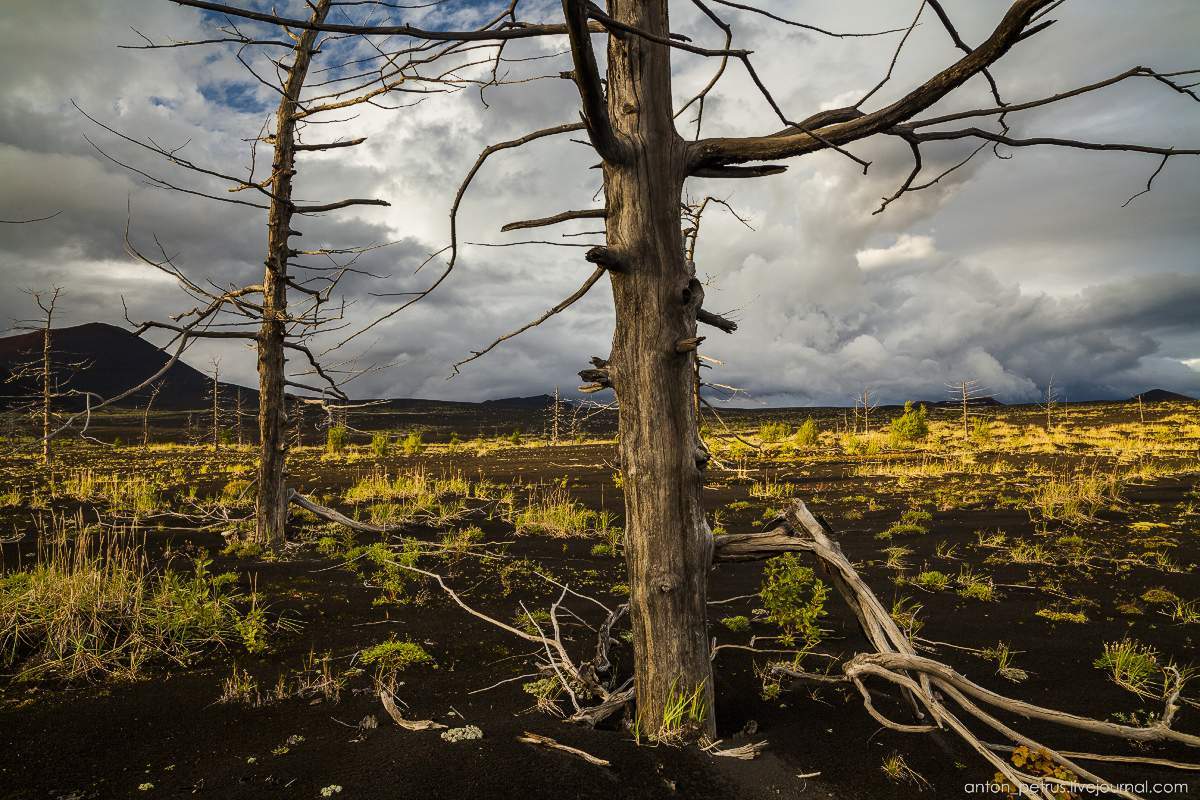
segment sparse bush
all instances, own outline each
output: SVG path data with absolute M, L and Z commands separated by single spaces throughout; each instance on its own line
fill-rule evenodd
M 408 433 L 401 445 L 404 455 L 418 455 L 423 452 L 425 446 L 423 442 L 422 434 L 418 431 Z

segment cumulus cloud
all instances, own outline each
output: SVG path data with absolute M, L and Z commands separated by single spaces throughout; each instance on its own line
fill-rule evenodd
M 1074 399 L 1126 396 L 1153 386 L 1200 394 L 1200 335 L 1194 310 L 1200 302 L 1200 159 L 1173 158 L 1151 193 L 1121 209 L 1157 165 L 1152 156 L 1026 149 L 1002 161 L 987 151 L 934 186 L 873 213 L 912 167 L 906 145 L 874 140 L 850 148 L 873 164 L 868 174 L 836 152 L 796 160 L 784 176 L 750 182 L 690 181 L 688 192 L 725 197 L 755 230 L 715 207 L 705 219 L 697 257 L 710 307 L 741 320 L 735 336 L 710 331 L 707 350 L 725 363 L 716 380 L 746 388 L 753 403 L 840 404 L 868 385 L 886 401 L 940 397 L 946 382 L 973 377 L 1005 400 L 1033 400 L 1050 377 Z M 136 175 L 97 154 L 83 134 L 120 159 L 166 176 L 170 169 L 92 125 L 71 106 L 71 99 L 111 126 L 185 150 L 188 158 L 236 172 L 249 163 L 245 139 L 255 136 L 275 99 L 224 51 L 116 49 L 137 40 L 129 25 L 155 37 L 201 38 L 210 24 L 203 14 L 150 0 L 77 0 L 68 15 L 51 15 L 35 0 L 16 0 L 0 22 L 0 219 L 63 212 L 48 224 L 0 227 L 0 274 L 6 288 L 67 285 L 63 320 L 123 322 L 122 296 L 134 318 L 160 318 L 189 306 L 170 280 L 130 261 L 124 250 L 125 224 L 140 247 L 164 246 L 190 274 L 222 283 L 251 281 L 260 270 L 266 236 L 259 211 L 148 188 Z M 535 316 L 574 290 L 589 270 L 576 247 L 474 246 L 596 230 L 584 221 L 530 236 L 498 232 L 504 222 L 594 205 L 599 179 L 588 150 L 561 137 L 497 156 L 478 176 L 460 211 L 463 252 L 456 273 L 435 294 L 355 341 L 352 354 L 391 367 L 362 376 L 351 387 L 358 396 L 419 396 L 469 400 L 569 388 L 589 356 L 607 354 L 612 328 L 612 301 L 602 284 L 569 312 L 502 346 L 449 382 L 450 364 Z M 447 212 L 459 181 L 485 144 L 578 117 L 570 83 L 552 79 L 488 90 L 435 96 L 399 110 L 368 109 L 350 122 L 328 125 L 321 136 L 367 135 L 364 147 L 308 156 L 297 181 L 304 199 L 379 195 L 393 204 L 300 220 L 305 245 L 391 244 L 365 255 L 359 265 L 384 279 L 347 281 L 350 321 L 360 325 L 395 306 L 394 294 L 427 286 L 439 262 L 414 270 L 447 242 Z M 1191 0 L 1163 0 L 1152 7 L 1102 0 L 1059 9 L 1060 23 L 1015 50 L 996 72 L 1008 98 L 1024 99 L 1106 77 L 1138 63 L 1165 69 L 1190 68 L 1199 12 Z M 854 101 L 878 81 L 891 57 L 891 39 L 830 39 L 729 9 L 740 42 L 755 49 L 758 68 L 792 118 Z M 1016 132 L 1194 146 L 1200 139 L 1200 108 L 1165 87 L 1148 80 L 1009 118 Z M 704 106 L 705 135 L 763 133 L 780 125 L 742 71 L 731 66 L 724 89 Z M 915 2 L 830 3 L 766 2 L 778 13 L 849 32 L 907 25 Z M 959 56 L 938 25 L 918 26 L 892 78 L 871 102 L 885 103 Z M 511 58 L 547 57 L 508 65 L 514 76 L 569 68 L 558 41 L 512 44 Z M 465 3 L 411 11 L 409 22 L 469 25 L 496 4 Z M 984 38 L 998 13 L 987 4 L 949 3 L 966 41 Z M 713 63 L 681 54 L 675 60 L 677 100 L 683 101 L 710 78 Z M 253 382 L 254 360 L 240 349 L 200 345 L 191 360 L 226 351 L 222 370 L 236 381 Z M 720 44 L 720 34 L 687 3 L 679 3 L 676 28 L 699 41 Z M 963 143 L 944 143 L 925 154 L 929 176 L 956 163 L 970 151 Z M 989 104 L 987 86 L 976 80 L 938 106 L 946 110 Z M 0 319 L 29 316 L 27 297 L 0 292 Z M 540 1 L 529 13 L 554 17 L 559 4 Z M 561 239 L 566 244 L 600 241 L 594 234 Z M 693 135 L 690 112 L 679 119 L 682 132 Z M 298 1 L 280 6 L 303 14 Z

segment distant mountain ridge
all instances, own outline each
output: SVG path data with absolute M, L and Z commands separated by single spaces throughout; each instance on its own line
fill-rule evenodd
M 168 353 L 126 329 L 104 323 L 95 322 L 52 330 L 52 349 L 56 363 L 85 362 L 90 366 L 71 375 L 62 369 L 57 376 L 60 382 L 70 380 L 63 388 L 89 392 L 103 398 L 112 397 L 143 381 L 159 370 L 171 358 Z M 379 409 L 409 414 L 468 413 L 475 409 L 488 414 L 540 411 L 551 408 L 554 400 L 550 394 L 502 398 L 479 402 L 397 398 L 379 399 Z M 8 378 L 24 365 L 41 360 L 42 333 L 35 331 L 0 338 L 0 408 L 17 404 L 37 393 L 41 387 L 36 379 L 8 382 Z M 200 410 L 209 404 L 211 378 L 180 359 L 166 372 L 162 389 L 155 400 L 155 408 L 164 411 Z M 223 405 L 231 405 L 235 392 L 241 391 L 243 408 L 251 410 L 257 406 L 257 389 L 222 382 Z M 1131 398 L 1126 402 L 1147 402 L 1194 401 L 1192 397 L 1155 387 Z M 144 407 L 151 391 L 145 389 L 118 403 L 121 408 Z M 1006 404 L 992 397 L 981 397 L 970 400 L 971 406 L 1002 406 Z M 929 407 L 957 407 L 961 400 L 924 401 Z M 83 406 L 81 400 L 71 405 Z
M 73 372 L 60 368 L 55 372 L 64 389 L 90 392 L 103 398 L 112 397 L 144 381 L 163 367 L 170 359 L 170 355 L 146 340 L 124 329 L 104 323 L 87 323 L 82 325 L 53 329 L 51 336 L 52 362 L 60 364 L 83 362 L 87 367 Z M 0 339 L 0 380 L 6 381 L 0 388 L 0 405 L 14 405 L 38 391 L 40 385 L 36 378 L 7 382 L 10 376 L 32 361 L 40 360 L 42 351 L 42 332 L 34 331 Z M 212 383 L 209 377 L 180 360 L 173 365 L 162 378 L 163 386 L 155 400 L 154 408 L 162 410 L 181 410 L 202 408 L 207 404 Z M 222 394 L 231 400 L 236 390 L 241 389 L 243 403 L 252 408 L 257 404 L 257 390 L 221 383 Z M 118 404 L 124 407 L 145 406 L 151 392 L 148 387 Z M 63 403 L 72 406 L 83 405 L 81 401 Z
M 1195 398 L 1182 394 L 1159 388 L 1151 389 L 1129 398 L 1126 402 L 1137 402 L 1140 400 L 1145 403 L 1189 401 L 1194 401 Z

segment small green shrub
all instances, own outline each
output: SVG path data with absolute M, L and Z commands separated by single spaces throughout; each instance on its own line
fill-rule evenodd
M 889 427 L 889 438 L 892 444 L 901 446 L 914 443 L 924 439 L 928 436 L 929 430 L 926 408 L 923 404 L 918 408 L 914 408 L 912 401 L 906 401 L 902 415 L 892 420 Z
M 750 622 L 747 616 L 740 615 L 721 618 L 720 623 L 729 630 L 736 633 L 745 632 L 750 629 Z
M 372 437 L 370 446 L 372 451 L 376 458 L 385 458 L 389 455 L 391 444 L 391 438 L 389 434 L 385 432 L 376 432 Z
M 326 451 L 331 454 L 334 454 L 343 452 L 348 442 L 348 436 L 349 432 L 347 427 L 343 425 L 330 427 L 327 432 Z
M 796 431 L 794 439 L 798 446 L 810 448 L 817 446 L 819 439 L 819 431 L 815 418 L 809 417 L 800 425 Z
M 393 639 L 363 649 L 359 655 L 359 659 L 364 665 L 375 666 L 383 673 L 393 673 L 402 671 L 416 665 L 434 665 L 434 658 L 419 644 L 409 640 L 401 641 Z
M 806 647 L 812 647 L 822 639 L 822 632 L 818 624 L 826 614 L 825 604 L 829 591 L 828 586 L 816 577 L 812 569 L 803 565 L 796 553 L 786 553 L 768 560 L 765 564 L 762 583 L 759 594 L 770 620 L 781 628 L 784 633 L 780 640 L 786 644 L 792 644 L 798 636 Z
M 422 434 L 419 432 L 411 432 L 404 439 L 401 446 L 402 450 L 405 455 L 418 455 L 423 452 L 425 446 L 423 442 Z

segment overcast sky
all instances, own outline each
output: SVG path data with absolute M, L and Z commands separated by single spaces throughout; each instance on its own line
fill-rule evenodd
M 736 335 L 707 332 L 706 354 L 723 362 L 712 379 L 746 389 L 744 402 L 775 405 L 844 404 L 866 386 L 887 402 L 944 397 L 946 383 L 971 377 L 1006 401 L 1033 401 L 1050 378 L 1073 400 L 1123 397 L 1156 386 L 1200 396 L 1200 157 L 1172 157 L 1150 193 L 1123 207 L 1159 164 L 1156 156 L 1038 148 L 982 153 L 969 166 L 873 215 L 912 165 L 906 144 L 886 136 L 848 148 L 873 163 L 869 174 L 838 153 L 817 154 L 793 161 L 785 175 L 751 181 L 691 181 L 689 193 L 726 198 L 753 230 L 718 208 L 707 214 L 696 258 L 710 308 L 740 320 Z M 228 48 L 118 49 L 141 41 L 131 27 L 157 40 L 212 37 L 214 18 L 161 0 L 5 0 L 0 16 L 0 220 L 60 214 L 35 225 L 0 225 L 0 323 L 31 315 L 31 300 L 17 289 L 63 285 L 62 324 L 99 320 L 123 325 L 122 296 L 134 319 L 161 319 L 192 306 L 170 280 L 133 261 L 123 250 L 126 220 L 137 245 L 154 250 L 156 237 L 192 277 L 222 284 L 260 279 L 266 231 L 261 211 L 147 187 L 140 177 L 96 154 L 85 134 L 118 159 L 156 175 L 216 192 L 94 126 L 70 105 L 72 100 L 110 126 L 175 147 L 191 160 L 236 173 L 275 101 L 270 90 L 249 78 Z M 348 283 L 351 322 L 360 324 L 388 310 L 395 301 L 367 294 L 421 289 L 436 275 L 437 259 L 415 276 L 415 267 L 448 242 L 447 209 L 462 177 L 485 144 L 579 117 L 571 84 L 551 79 L 488 90 L 486 107 L 473 88 L 394 110 L 371 108 L 308 137 L 368 136 L 366 146 L 303 158 L 296 193 L 311 201 L 375 196 L 392 204 L 297 220 L 304 246 L 391 243 L 360 262 L 384 279 Z M 607 355 L 614 321 L 606 282 L 566 313 L 495 350 L 447 382 L 452 363 L 570 295 L 590 270 L 579 247 L 464 247 L 459 267 L 436 293 L 355 341 L 347 354 L 391 367 L 358 378 L 352 394 L 474 400 L 573 389 L 590 356 Z M 1098 80 L 1140 64 L 1167 71 L 1195 68 L 1200 5 L 1193 0 L 1070 0 L 1055 12 L 1059 24 L 1017 46 L 994 71 L 1006 99 L 1019 102 Z M 595 221 L 515 234 L 498 232 L 507 221 L 597 205 L 595 155 L 562 137 L 496 156 L 476 179 L 459 218 L 463 242 L 496 243 L 595 230 Z M 739 45 L 754 50 L 758 69 L 792 119 L 854 101 L 884 75 L 897 37 L 830 39 L 727 8 Z M 1138 79 L 1049 108 L 1011 115 L 1014 134 L 1200 147 L 1200 104 L 1149 79 Z M 908 26 L 918 0 L 761 3 L 785 16 L 843 32 Z M 733 69 L 705 110 L 704 135 L 769 133 L 781 126 L 738 69 Z M 887 85 L 865 110 L 890 101 L 960 56 L 927 10 Z M 219 351 L 223 378 L 253 385 L 254 355 L 244 347 L 197 345 L 185 359 L 201 369 Z M 1006 4 L 946 0 L 965 41 L 978 44 L 992 29 Z M 712 75 L 712 60 L 676 53 L 676 97 L 683 100 Z M 496 3 L 456 3 L 449 20 L 424 10 L 405 18 L 431 27 L 468 25 Z M 720 34 L 678 1 L 673 27 L 702 43 L 720 45 Z M 990 105 L 985 82 L 973 81 L 936 106 L 940 112 Z M 513 78 L 570 69 L 562 55 L 505 64 Z M 970 152 L 964 142 L 927 147 L 929 178 Z M 561 52 L 563 40 L 510 44 L 512 59 Z M 554 19 L 560 5 L 534 0 L 525 17 Z M 293 0 L 275 5 L 300 17 L 303 4 Z

